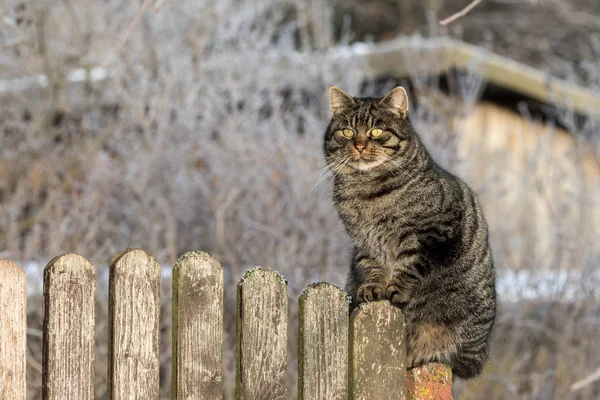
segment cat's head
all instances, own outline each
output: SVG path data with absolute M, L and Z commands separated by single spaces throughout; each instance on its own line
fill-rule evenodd
M 332 113 L 332 118 L 325 135 L 324 147 L 326 160 L 335 173 L 350 174 L 357 171 L 369 171 L 392 172 L 398 169 L 412 155 L 419 142 L 408 118 L 408 98 L 406 90 L 402 87 L 397 87 L 383 98 L 356 98 L 350 96 L 336 86 L 332 86 L 329 91 L 330 104 Z

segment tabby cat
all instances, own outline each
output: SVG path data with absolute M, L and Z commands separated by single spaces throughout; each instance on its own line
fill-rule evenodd
M 455 375 L 466 380 L 480 374 L 489 356 L 488 339 L 496 315 L 495 275 L 489 243 L 487 225 L 475 195 L 464 182 L 443 169 L 431 158 L 408 118 L 408 97 L 405 88 L 397 87 L 382 99 L 352 97 L 333 85 L 329 92 L 332 117 L 324 137 L 324 151 L 329 168 L 334 174 L 334 204 L 354 245 L 354 253 L 346 288 L 353 300 L 353 308 L 362 303 L 386 299 L 403 310 L 407 323 L 407 349 L 409 368 L 432 362 L 441 362 L 450 365 Z

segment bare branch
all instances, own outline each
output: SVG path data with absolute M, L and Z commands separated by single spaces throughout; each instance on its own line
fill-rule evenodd
M 571 385 L 571 390 L 572 392 L 577 391 L 599 380 L 600 380 L 600 369 L 599 367 L 596 371 L 584 378 L 576 382 Z
M 466 15 L 467 14 L 478 5 L 483 1 L 481 0 L 475 0 L 472 2 L 463 9 L 460 11 L 445 19 L 440 21 L 440 25 L 445 26 Z
M 153 11 L 156 12 L 158 12 L 162 6 L 164 2 L 164 0 L 157 0 L 153 7 Z
M 123 37 L 117 45 L 114 50 L 115 54 L 119 52 L 125 44 L 131 35 L 134 30 L 140 22 L 143 15 L 148 8 L 152 4 L 152 0 L 144 0 L 144 1 L 140 10 L 136 17 L 131 24 Z M 163 3 L 159 0 L 155 6 L 153 11 L 158 11 L 158 7 Z

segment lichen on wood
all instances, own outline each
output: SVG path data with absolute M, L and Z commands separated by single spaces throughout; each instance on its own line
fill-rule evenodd
M 418 367 L 407 370 L 407 382 L 408 400 L 452 400 L 452 373 L 451 368 L 447 365 L 439 363 L 431 363 Z

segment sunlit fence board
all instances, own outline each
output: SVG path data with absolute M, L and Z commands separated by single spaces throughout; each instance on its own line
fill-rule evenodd
M 345 292 L 333 285 L 326 283 L 320 283 L 310 286 L 304 290 L 299 299 L 299 350 L 298 386 L 299 400 L 318 400 L 322 399 L 343 400 L 348 399 L 348 335 L 349 307 L 348 298 Z
M 109 315 L 108 390 L 109 398 L 114 400 L 129 399 L 139 399 L 150 400 L 159 398 L 159 370 L 160 366 L 159 351 L 160 281 L 160 266 L 153 256 L 140 249 L 128 249 L 116 256 L 111 263 L 109 283 Z
M 7 400 L 25 400 L 26 396 L 26 314 L 26 276 L 19 266 L 7 260 L 0 260 L 0 399 Z
M 278 400 L 287 399 L 287 283 L 281 275 L 274 271 L 256 268 L 246 273 L 239 283 L 237 293 L 237 372 L 236 397 L 240 400 L 257 400 L 261 399 Z
M 76 254 L 67 254 L 51 260 L 44 270 L 44 312 L 43 335 L 43 398 L 50 400 L 85 400 L 94 398 L 95 307 L 95 270 L 88 260 Z
M 400 309 L 393 307 L 387 300 L 364 304 L 352 313 L 350 324 L 351 328 L 350 399 L 355 400 L 388 399 L 403 400 L 407 398 L 406 385 L 406 361 L 405 320 Z
M 198 252 L 189 252 L 180 258 L 173 270 L 173 346 L 172 399 L 192 399 L 205 400 L 222 398 L 222 348 L 223 326 L 223 267 L 208 253 Z

